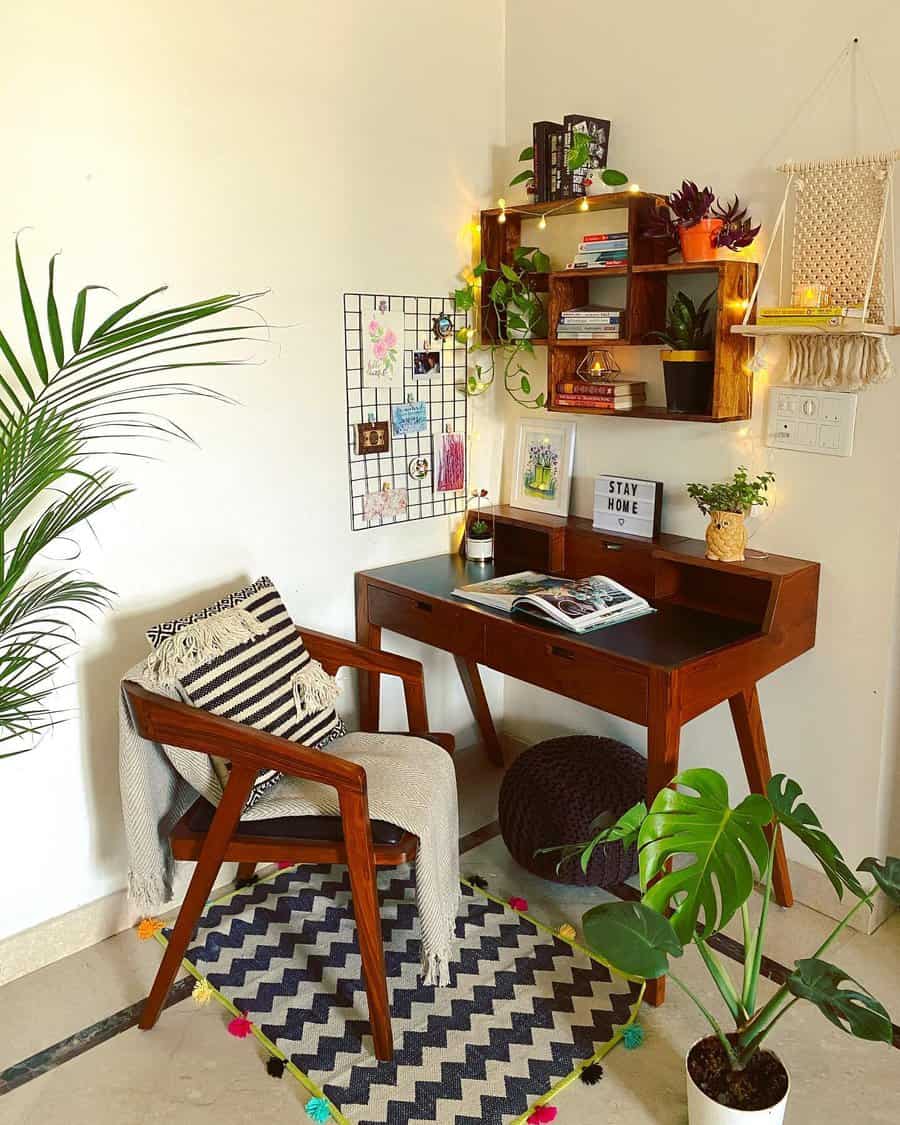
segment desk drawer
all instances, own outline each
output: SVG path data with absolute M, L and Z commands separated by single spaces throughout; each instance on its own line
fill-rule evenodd
M 368 616 L 371 623 L 453 653 L 475 659 L 481 659 L 483 647 L 483 621 L 480 615 L 426 596 L 417 597 L 413 594 L 401 594 L 370 585 L 368 591 Z
M 572 578 L 581 578 L 601 574 L 619 582 L 643 596 L 652 595 L 654 561 L 652 553 L 652 541 L 639 542 L 588 528 L 576 528 L 570 533 L 566 547 L 566 575 Z
M 648 707 L 648 680 L 643 673 L 623 666 L 614 659 L 587 647 L 552 634 L 540 634 L 500 622 L 488 621 L 486 630 L 484 663 L 490 667 L 527 682 L 638 723 L 646 723 Z

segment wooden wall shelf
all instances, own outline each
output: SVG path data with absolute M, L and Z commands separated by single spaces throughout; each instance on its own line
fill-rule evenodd
M 551 411 L 621 417 L 703 422 L 748 420 L 752 407 L 752 376 L 747 368 L 754 348 L 751 338 L 737 333 L 756 280 L 757 264 L 739 259 L 694 263 L 668 262 L 662 242 L 645 235 L 648 218 L 665 197 L 652 193 L 626 191 L 587 198 L 586 213 L 616 209 L 626 211 L 630 258 L 626 266 L 592 270 L 557 270 L 534 276 L 533 290 L 548 293 L 548 338 L 532 342 L 548 348 L 547 407 Z M 590 406 L 561 405 L 555 392 L 558 382 L 572 379 L 580 362 L 589 349 L 645 345 L 648 332 L 664 330 L 668 298 L 668 276 L 680 274 L 708 273 L 717 278 L 717 305 L 715 329 L 715 376 L 712 405 L 709 415 L 674 414 L 661 407 L 643 407 L 628 411 L 595 410 Z M 487 270 L 481 282 L 486 293 L 500 272 L 501 263 L 512 264 L 515 249 L 520 245 L 522 220 L 583 212 L 581 197 L 560 203 L 529 203 L 504 211 L 494 208 L 481 211 L 481 247 Z M 621 338 L 613 340 L 557 340 L 556 328 L 561 312 L 589 302 L 590 282 L 607 277 L 625 278 L 626 295 Z M 489 303 L 482 313 L 482 341 L 487 345 L 498 338 L 499 331 L 495 311 Z

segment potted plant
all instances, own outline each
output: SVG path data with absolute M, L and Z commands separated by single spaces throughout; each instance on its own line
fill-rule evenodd
M 714 260 L 723 256 L 719 251 L 735 251 L 751 245 L 761 228 L 753 225 L 746 208 L 742 207 L 737 196 L 730 202 L 721 203 L 709 186 L 700 188 L 693 181 L 683 181 L 680 189 L 667 196 L 665 205 L 657 209 L 648 224 L 645 232 L 648 236 L 666 240 L 669 254 L 680 248 L 685 262 Z
M 466 533 L 466 558 L 470 560 L 484 563 L 492 560 L 494 551 L 492 526 L 481 516 L 481 503 L 488 495 L 488 489 L 475 489 L 471 494 L 476 503 L 475 518 L 468 523 Z
M 866 891 L 805 801 L 798 783 L 780 774 L 769 782 L 766 796 L 752 794 L 731 808 L 726 780 L 716 771 L 703 768 L 684 771 L 656 796 L 649 812 L 641 802 L 587 843 L 580 858 L 584 869 L 595 847 L 612 839 L 638 848 L 641 900 L 605 903 L 588 910 L 583 918 L 584 939 L 595 954 L 621 972 L 648 979 L 668 975 L 694 1003 L 713 1032 L 693 1044 L 686 1056 L 689 1125 L 781 1125 L 789 1092 L 789 1076 L 778 1056 L 761 1045 L 797 1000 L 812 1001 L 833 1025 L 859 1038 L 891 1044 L 893 1030 L 888 1012 L 865 988 L 823 956 L 854 915 L 871 902 L 879 888 L 895 903 L 900 903 L 900 858 L 866 859 L 857 868 L 873 876 L 875 884 Z M 841 898 L 847 889 L 857 901 L 812 956 L 798 960 L 787 979 L 764 1004 L 757 1001 L 766 926 L 771 901 L 776 840 L 782 831 L 792 832 L 810 849 Z M 734 1024 L 729 1033 L 669 964 L 693 943 Z M 742 983 L 736 986 L 715 953 L 711 940 L 739 912 L 742 921 L 745 956 Z M 759 921 L 753 926 L 748 905 L 757 879 L 763 884 Z
M 590 169 L 590 175 L 586 175 L 583 181 L 586 195 L 596 195 L 619 190 L 630 181 L 628 176 L 619 170 L 607 168 Z M 573 142 L 566 156 L 568 172 L 574 172 L 586 165 L 590 158 L 590 136 L 581 132 L 574 132 Z M 534 174 L 533 170 L 534 150 L 533 146 L 528 146 L 521 151 L 518 158 L 519 162 L 529 162 L 532 166 L 517 173 L 510 182 L 511 187 L 525 182 L 527 194 L 535 194 Z
M 707 559 L 728 562 L 743 561 L 747 538 L 744 520 L 754 505 L 768 505 L 767 489 L 775 480 L 774 472 L 766 472 L 755 478 L 749 478 L 746 467 L 740 466 L 730 481 L 711 484 L 687 483 L 687 491 L 702 513 L 711 519 L 706 531 Z
M 646 340 L 657 339 L 667 346 L 660 353 L 664 371 L 667 407 L 673 413 L 707 414 L 711 411 L 714 376 L 714 356 L 711 331 L 707 327 L 711 304 L 716 295 L 716 290 L 707 295 L 698 306 L 683 292 L 678 291 L 669 310 L 666 331 L 648 333 Z
M 489 292 L 489 298 L 495 309 L 501 336 L 509 340 L 543 338 L 547 337 L 547 314 L 544 302 L 533 287 L 534 275 L 549 272 L 550 264 L 548 256 L 536 247 L 519 246 L 514 251 L 512 264 L 501 263 L 500 275 L 496 277 Z

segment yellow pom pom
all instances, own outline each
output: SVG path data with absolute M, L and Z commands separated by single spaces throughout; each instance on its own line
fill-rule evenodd
M 153 918 L 143 918 L 137 926 L 137 933 L 139 940 L 144 941 L 151 939 L 159 932 L 165 928 L 165 923 L 159 919 Z
M 565 940 L 572 941 L 577 937 L 575 927 L 568 923 L 563 923 L 558 929 L 558 935 Z
M 211 1000 L 214 994 L 214 990 L 211 984 L 205 979 L 201 979 L 196 982 L 192 990 L 192 997 L 198 1005 L 205 1005 Z

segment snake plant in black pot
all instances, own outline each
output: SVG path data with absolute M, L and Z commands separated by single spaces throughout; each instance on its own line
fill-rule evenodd
M 711 330 L 707 327 L 715 291 L 708 294 L 698 305 L 684 292 L 678 291 L 669 310 L 666 330 L 651 332 L 644 338 L 648 341 L 657 340 L 666 345 L 660 354 L 664 369 L 667 409 L 674 413 L 709 414 L 711 410 L 714 373 L 714 355 Z

